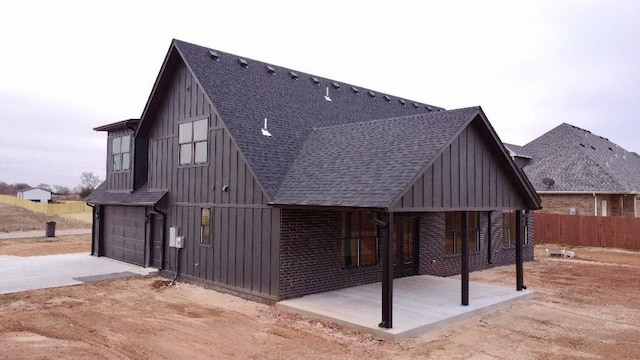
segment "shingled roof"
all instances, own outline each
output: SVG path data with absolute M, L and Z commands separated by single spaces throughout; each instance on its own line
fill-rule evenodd
M 640 193 L 640 158 L 636 153 L 628 151 L 612 142 L 608 139 L 567 123 L 564 123 L 523 146 L 523 150 L 533 158 L 531 163 L 523 169 L 537 191 L 568 192 L 599 192 L 622 193 Z M 543 183 L 544 178 L 554 179 L 554 184 L 550 186 Z
M 275 199 L 275 204 L 300 205 L 323 205 L 387 207 L 417 173 L 433 160 L 449 140 L 480 111 L 479 107 L 429 113 L 404 117 L 341 125 L 314 129 L 283 181 Z
M 118 205 L 152 206 L 160 203 L 167 194 L 167 191 L 149 190 L 148 188 L 148 184 L 145 183 L 142 187 L 131 193 L 127 192 L 107 191 L 106 181 L 101 184 L 92 193 L 88 195 L 85 201 L 92 204 L 109 205 L 109 204 Z
M 173 40 L 165 65 L 177 54 L 194 74 L 253 170 L 270 199 L 274 199 L 281 182 L 314 128 L 326 127 L 440 111 L 442 108 L 317 76 L 177 40 Z M 144 123 L 148 113 L 154 110 L 154 97 L 152 93 L 143 114 L 139 132 L 144 132 L 149 125 Z M 262 136 L 261 129 L 266 117 L 268 121 L 268 129 L 272 137 Z M 162 71 L 154 89 L 158 88 Z

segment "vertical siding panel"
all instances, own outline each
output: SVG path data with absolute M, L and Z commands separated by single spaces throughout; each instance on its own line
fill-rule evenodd
M 484 206 L 482 195 L 484 191 L 483 183 L 484 171 L 485 167 L 483 163 L 484 157 L 484 153 L 481 139 L 478 137 L 477 132 L 474 131 L 474 141 L 475 173 L 475 202 L 476 206 Z
M 228 285 L 229 257 L 229 208 L 225 207 L 220 210 L 222 210 L 221 227 L 222 227 L 221 246 L 221 282 Z
M 205 203 L 207 199 L 203 199 L 203 173 L 205 169 L 204 167 L 198 167 L 194 169 L 195 171 L 195 180 L 194 193 L 195 203 Z
M 251 290 L 258 292 L 260 291 L 261 283 L 260 273 L 262 267 L 261 263 L 262 227 L 261 225 L 262 221 L 262 213 L 260 209 L 253 209 L 253 235 L 252 239 L 253 247 L 252 256 L 253 254 L 252 267 L 252 285 Z
M 238 174 L 237 178 L 238 182 L 236 186 L 237 190 L 237 202 L 240 204 L 245 204 L 245 196 L 246 186 L 245 179 L 247 175 L 246 172 L 246 165 L 244 161 L 239 161 L 238 168 Z
M 223 143 L 223 152 L 222 157 L 223 161 L 222 166 L 222 186 L 227 186 L 231 187 L 230 181 L 230 163 L 231 159 L 230 152 L 230 144 L 231 140 L 229 134 L 224 130 Z M 229 203 L 231 190 L 222 192 L 222 203 L 227 204 Z
M 270 277 L 271 281 L 270 288 L 270 295 L 275 296 L 279 296 L 279 269 L 280 261 L 279 257 L 280 249 L 279 245 L 280 243 L 280 226 L 281 224 L 280 209 L 270 209 L 272 222 L 271 229 L 271 266 Z
M 440 179 L 438 179 L 440 183 L 442 188 L 443 200 L 443 207 L 451 207 L 452 194 L 451 187 L 451 145 L 444 150 L 443 155 L 443 164 L 442 171 L 440 174 Z
M 437 164 L 437 159 L 426 172 L 422 175 L 423 191 L 424 203 L 424 207 L 433 207 L 434 205 L 433 183 L 433 173 L 435 164 Z
M 254 180 L 251 176 L 247 176 L 245 187 L 245 202 L 248 204 L 253 204 L 254 202 L 253 198 L 254 200 L 253 194 L 254 196 L 254 190 L 253 186 L 254 184 Z M 246 175 L 249 175 L 248 171 Z
M 263 235 L 262 240 L 261 263 L 261 293 L 270 293 L 271 275 L 271 209 L 262 209 L 262 233 Z
M 449 182 L 444 185 L 449 187 L 449 191 L 451 195 L 451 206 L 455 207 L 459 207 L 460 203 L 460 149 L 459 138 L 455 138 L 451 145 L 451 153 L 450 159 L 451 163 L 450 168 L 451 177 Z
M 261 205 L 265 203 L 263 195 L 259 185 L 256 179 L 253 180 L 254 184 L 253 186 L 254 192 L 253 199 L 255 204 Z
M 195 263 L 198 261 L 196 255 L 196 248 L 199 246 L 200 238 L 199 226 L 196 227 L 196 221 L 200 218 L 195 216 L 195 212 L 196 208 L 191 206 L 186 209 L 188 209 L 188 218 L 191 235 L 190 237 L 191 241 L 187 241 L 190 243 L 188 247 L 188 259 L 187 263 L 192 274 L 198 277 L 199 273 L 198 268 L 196 268 Z
M 244 220 L 245 216 L 245 209 L 239 208 L 237 211 L 236 228 L 237 226 L 236 235 L 236 259 L 235 282 L 235 286 L 244 287 L 244 279 L 245 281 L 244 272 L 245 236 L 245 224 Z
M 424 176 L 423 176 L 418 177 L 418 178 L 413 186 L 414 190 L 413 193 L 414 197 L 413 201 L 414 207 L 425 207 L 424 201 L 423 190 L 423 184 Z
M 237 226 L 236 220 L 237 222 L 236 213 L 237 209 L 235 207 L 231 207 L 228 211 L 229 215 L 228 224 L 228 247 L 229 245 L 228 252 L 228 285 L 235 285 L 237 281 L 236 280 L 236 250 L 237 252 L 236 244 L 237 238 L 236 234 Z
M 205 106 L 204 95 L 201 87 L 200 86 L 196 86 L 196 90 L 197 102 L 196 106 L 197 108 L 197 112 L 196 110 L 197 115 L 205 115 Z
M 405 207 L 413 207 L 413 187 L 414 186 L 410 187 L 402 198 L 402 206 Z
M 434 203 L 433 206 L 436 207 L 445 207 L 444 196 L 442 190 L 442 172 L 444 165 L 444 154 L 446 153 L 446 149 L 443 153 L 434 164 L 433 171 L 432 182 Z
M 221 208 L 215 207 L 214 210 L 214 221 L 213 228 L 215 236 L 214 237 L 213 249 L 214 257 L 214 281 L 221 282 L 221 275 L 222 267 L 221 269 L 222 255 L 222 213 Z
M 223 146 L 222 139 L 223 131 L 219 129 L 216 133 L 215 141 L 216 141 L 215 147 L 216 149 L 215 154 L 216 158 L 215 163 L 215 203 L 222 203 L 221 195 L 222 191 L 221 190 L 223 185 L 222 176 L 222 155 L 223 157 L 222 144 Z
M 252 232 L 254 223 L 253 220 L 253 209 L 244 209 L 245 215 L 245 235 L 244 260 L 244 288 L 253 290 L 252 281 L 253 259 L 253 232 Z
M 466 128 L 459 136 L 460 141 L 459 144 L 459 157 L 460 155 L 459 164 L 459 207 L 463 208 L 468 206 L 468 200 L 467 196 L 468 192 L 468 182 L 467 180 L 470 172 L 467 166 L 467 148 L 468 140 L 467 136 L 468 132 Z
M 190 84 L 189 83 L 190 107 L 190 116 L 194 118 L 197 114 L 197 83 L 194 78 L 192 74 L 189 74 Z
M 230 150 L 230 158 L 229 177 L 229 183 L 230 204 L 237 204 L 237 192 L 239 191 L 238 186 L 238 150 L 231 143 Z

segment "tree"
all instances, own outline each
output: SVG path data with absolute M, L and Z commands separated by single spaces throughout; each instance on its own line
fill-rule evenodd
M 52 191 L 52 187 L 49 185 L 44 183 L 40 183 L 37 187 L 38 188 L 49 191 Z
M 69 195 L 71 192 L 70 188 L 65 186 L 59 185 L 55 185 L 54 184 L 53 189 L 56 194 L 63 195 Z
M 81 175 L 81 183 L 83 187 L 88 188 L 92 190 L 94 190 L 102 181 L 99 177 L 95 175 L 91 172 L 83 172 Z

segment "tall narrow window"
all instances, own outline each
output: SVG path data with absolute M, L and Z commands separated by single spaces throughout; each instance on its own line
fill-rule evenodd
M 208 150 L 207 142 L 209 126 L 208 123 L 208 119 L 195 120 L 197 121 L 186 122 L 179 125 L 179 165 L 201 164 L 206 163 Z
M 353 267 L 376 264 L 378 260 L 378 241 L 377 228 L 375 224 L 366 217 L 370 216 L 364 211 L 354 211 L 343 213 L 343 233 L 341 247 L 341 265 L 344 267 Z
M 606 217 L 608 212 L 607 206 L 607 202 L 606 200 L 602 200 L 601 212 L 601 216 Z
M 469 251 L 478 251 L 480 248 L 480 243 L 479 212 L 467 212 L 468 226 L 468 232 L 464 238 L 462 235 L 462 212 L 447 212 L 445 215 L 445 253 L 450 254 L 460 253 L 462 242 L 467 240 Z
M 116 137 L 112 139 L 112 167 L 113 171 L 128 171 L 130 168 L 130 142 L 131 137 L 129 134 L 124 136 Z
M 211 233 L 210 208 L 201 208 L 201 233 L 200 244 L 210 244 L 211 238 Z

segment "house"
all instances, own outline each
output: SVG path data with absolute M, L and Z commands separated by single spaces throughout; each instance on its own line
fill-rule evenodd
M 526 165 L 524 170 L 542 200 L 543 207 L 540 211 L 545 213 L 583 215 L 636 217 L 640 215 L 640 157 L 637 153 L 628 151 L 608 139 L 567 123 L 563 123 L 523 146 L 506 145 L 517 159 Z
M 52 192 L 48 190 L 40 188 L 31 188 L 22 190 L 17 193 L 17 198 L 21 198 L 35 202 L 44 203 L 49 203 L 51 200 Z
M 449 275 L 462 273 L 468 285 L 468 272 L 498 265 L 520 263 L 518 287 L 522 288 L 521 261 L 533 259 L 532 225 L 523 212 L 540 208 L 539 198 L 521 170 L 513 162 L 480 107 L 449 110 L 180 41 L 173 40 L 140 119 L 125 120 L 94 129 L 108 133 L 106 180 L 86 200 L 95 205 L 93 254 L 158 268 L 168 275 L 253 299 L 268 302 L 379 281 L 383 282 L 383 327 L 391 327 L 392 278 L 420 274 Z

